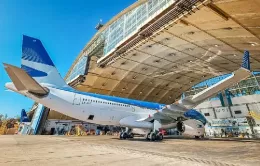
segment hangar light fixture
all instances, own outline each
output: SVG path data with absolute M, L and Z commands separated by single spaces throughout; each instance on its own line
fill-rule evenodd
M 169 53 L 168 56 L 175 56 L 177 54 L 173 53 Z
M 154 61 L 155 63 L 159 63 L 161 61 L 159 59 Z
M 232 27 L 224 27 L 226 28 L 222 28 L 225 30 L 232 30 Z
M 123 91 L 127 89 L 126 88 L 122 88 Z
M 170 99 L 173 97 L 169 96 Z
M 220 45 L 215 44 L 215 47 L 218 47 Z
M 232 55 L 236 57 L 237 55 L 236 54 Z
M 134 80 L 138 77 L 136 76 L 135 76 L 131 79 Z
M 142 94 L 144 92 L 140 91 L 139 93 Z
M 250 42 L 248 43 L 252 46 L 257 46 L 259 44 L 256 42 Z

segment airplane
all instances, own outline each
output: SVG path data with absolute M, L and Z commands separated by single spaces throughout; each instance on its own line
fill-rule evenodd
M 79 91 L 67 85 L 57 70 L 53 62 L 39 39 L 23 35 L 22 50 L 22 57 L 21 68 L 8 64 L 4 63 L 4 67 L 12 82 L 6 83 L 5 87 L 13 91 L 30 98 L 35 101 L 51 109 L 74 118 L 91 123 L 103 125 L 111 125 L 124 127 L 126 129 L 120 133 L 120 139 L 133 138 L 134 131 L 140 131 L 145 133 L 145 139 L 152 141 L 158 141 L 163 140 L 163 136 L 159 129 L 169 129 L 176 128 L 180 133 L 197 138 L 203 137 L 204 133 L 204 127 L 207 121 L 203 115 L 194 109 L 199 104 L 207 99 L 216 95 L 221 91 L 228 88 L 244 79 L 248 78 L 251 74 L 250 69 L 249 52 L 245 51 L 243 59 L 242 66 L 238 69 L 230 76 L 212 86 L 205 89 L 197 94 L 179 100 L 178 102 L 167 105 L 163 104 L 137 100 Z
M 20 122 L 30 122 L 30 121 L 25 110 L 23 108 L 21 112 Z

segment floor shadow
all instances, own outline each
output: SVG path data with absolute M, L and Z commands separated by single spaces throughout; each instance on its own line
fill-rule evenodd
M 260 143 L 260 139 L 253 139 L 237 138 L 204 138 L 200 139 L 190 138 L 185 138 L 173 137 L 169 137 L 165 136 L 164 139 L 165 140 L 185 140 L 202 141 L 219 142 L 219 141 L 228 142 L 243 142 L 256 143 Z M 132 141 L 147 142 L 151 142 L 153 141 L 148 141 L 143 137 L 134 137 L 136 138 L 127 139 L 123 140 L 125 139 L 113 138 L 111 138 L 111 139 L 123 141 Z M 164 141 L 155 141 L 153 142 L 157 142 L 160 143 Z
M 147 140 L 143 137 L 137 137 L 133 138 L 125 139 L 114 138 L 110 138 L 114 140 L 125 141 L 129 141 L 144 142 L 152 142 L 159 143 L 163 143 L 163 141 L 149 141 Z

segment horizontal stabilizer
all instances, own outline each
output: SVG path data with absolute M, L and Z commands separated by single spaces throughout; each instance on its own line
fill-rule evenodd
M 41 95 L 45 95 L 48 94 L 48 90 L 44 88 L 38 83 L 30 76 L 23 70 L 22 69 L 15 66 L 10 65 L 8 64 L 4 64 L 5 69 L 17 90 L 20 91 L 27 91 L 33 94 Z

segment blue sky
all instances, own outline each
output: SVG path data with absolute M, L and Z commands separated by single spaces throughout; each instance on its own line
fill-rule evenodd
M 9 63 L 20 67 L 22 36 L 23 34 L 38 38 L 42 41 L 52 59 L 62 76 L 65 76 L 70 66 L 86 43 L 87 43 L 96 32 L 94 28 L 100 19 L 102 19 L 104 24 L 114 16 L 128 6 L 135 2 L 137 0 L 101 0 L 97 1 L 85 0 L 32 0 L 0 0 L 0 62 Z M 20 114 L 22 108 L 28 111 L 32 105 L 33 101 L 16 93 L 5 91 L 4 83 L 10 81 L 10 80 L 3 68 L 1 63 L 0 72 L 0 113 L 13 117 Z

